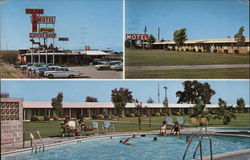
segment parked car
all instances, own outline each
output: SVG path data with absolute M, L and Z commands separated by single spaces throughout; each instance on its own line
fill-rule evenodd
M 44 72 L 44 76 L 50 78 L 69 78 L 78 77 L 80 76 L 80 72 L 78 71 L 71 71 L 66 67 L 63 67 L 59 68 L 55 71 L 46 71 Z
M 27 70 L 32 71 L 37 67 L 40 67 L 45 64 L 41 63 L 33 63 L 33 65 L 27 67 Z
M 27 69 L 28 67 L 33 65 L 35 63 L 26 63 L 28 64 L 20 65 L 21 70 L 22 69 Z
M 105 70 L 106 68 L 106 70 L 110 68 L 110 66 L 109 62 L 101 62 L 100 64 L 93 66 L 98 70 Z
M 41 68 L 37 70 L 36 69 L 36 74 L 37 74 L 42 77 L 43 75 L 44 77 L 44 72 L 47 71 L 55 71 L 60 70 L 58 69 L 62 67 L 59 66 L 49 66 L 46 68 Z
M 122 63 L 118 63 L 120 64 L 116 64 L 111 66 L 110 67 L 111 70 L 122 71 L 123 69 L 123 64 Z

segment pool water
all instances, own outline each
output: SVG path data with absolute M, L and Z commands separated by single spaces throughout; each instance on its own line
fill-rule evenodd
M 215 131 L 250 131 L 250 128 L 208 128 L 208 130 Z
M 84 140 L 80 143 L 74 142 L 69 143 L 46 148 L 44 153 L 42 152 L 35 154 L 30 151 L 21 152 L 12 154 L 3 155 L 1 159 L 8 160 L 94 160 L 98 159 L 103 160 L 130 160 L 134 159 L 139 160 L 179 160 L 183 159 L 183 155 L 188 144 L 185 141 L 186 136 L 191 136 L 189 135 L 181 135 L 180 138 L 171 135 L 165 137 L 161 137 L 157 135 L 146 135 L 146 137 L 139 137 L 131 139 L 131 145 L 125 145 L 118 142 L 121 140 L 125 140 L 128 136 L 109 138 L 111 137 L 102 138 L 98 138 L 90 140 Z M 237 137 L 229 136 L 210 136 L 212 140 L 213 148 L 213 154 L 216 154 L 229 152 L 246 149 L 250 149 L 250 138 Z M 199 140 L 194 140 L 191 144 L 188 152 L 187 153 L 186 159 L 191 159 L 198 141 Z M 203 155 L 209 155 L 209 144 L 207 139 L 205 139 L 202 144 L 203 148 Z M 153 141 L 153 137 L 157 137 L 158 141 Z

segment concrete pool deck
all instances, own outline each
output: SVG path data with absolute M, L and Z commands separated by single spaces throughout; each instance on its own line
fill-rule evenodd
M 156 130 L 154 131 L 132 132 L 116 132 L 104 134 L 86 136 L 68 137 L 57 137 L 43 138 L 43 142 L 45 146 L 46 147 L 72 142 L 76 141 L 75 142 L 83 140 L 99 138 L 103 137 L 120 136 L 132 136 L 132 134 L 140 135 L 143 134 L 158 134 L 160 130 Z M 241 160 L 249 160 L 250 158 L 250 149 L 246 150 L 248 151 L 245 150 L 227 153 L 222 154 L 214 155 L 213 159 L 216 160 L 236 160 L 234 159 Z M 1 145 L 1 155 L 4 154 L 17 152 L 21 151 L 30 150 L 31 146 L 30 141 L 25 141 L 25 146 L 23 149 L 23 142 L 13 144 L 9 144 Z M 206 132 L 199 132 L 200 128 L 183 128 L 185 129 L 181 129 L 181 133 L 184 134 L 203 134 Z M 239 135 L 231 134 L 227 134 L 217 133 L 214 131 L 210 131 L 208 130 L 206 134 L 213 135 L 214 135 L 237 136 L 250 138 L 250 135 L 243 135 L 237 134 Z M 207 160 L 205 159 L 210 159 L 210 157 L 205 157 L 202 159 Z M 166 134 L 170 134 L 170 130 L 168 130 Z M 39 145 L 38 141 L 37 139 L 37 144 Z

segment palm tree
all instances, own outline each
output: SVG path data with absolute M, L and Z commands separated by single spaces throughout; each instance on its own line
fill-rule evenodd
M 227 125 L 233 120 L 231 119 L 236 119 L 236 117 L 233 111 L 233 106 L 227 106 L 227 103 L 223 100 L 220 98 L 217 100 L 219 101 L 218 106 L 219 104 L 219 108 L 215 109 L 214 112 L 215 116 L 214 114 L 214 119 L 222 119 L 223 121 L 223 125 Z
M 203 104 L 205 103 L 201 100 L 203 99 L 198 98 L 194 101 L 196 101 L 196 103 L 194 107 L 194 111 L 192 115 L 190 116 L 195 117 L 198 119 L 205 118 L 208 120 L 210 120 L 211 116 L 211 112 L 210 111 L 206 109 L 206 104 Z

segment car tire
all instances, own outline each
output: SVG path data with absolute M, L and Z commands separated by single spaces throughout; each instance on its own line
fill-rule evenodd
M 74 75 L 69 75 L 69 78 L 74 78 Z
M 54 77 L 51 73 L 50 75 L 49 73 L 48 78 L 50 78 L 50 79 Z

